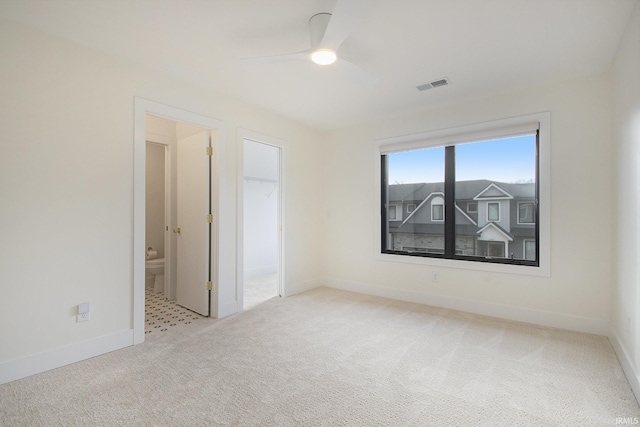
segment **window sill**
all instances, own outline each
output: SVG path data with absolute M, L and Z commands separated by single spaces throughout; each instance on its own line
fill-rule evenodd
M 375 259 L 381 261 L 428 266 L 442 268 L 448 268 L 487 272 L 505 274 L 510 274 L 527 276 L 550 277 L 550 271 L 549 266 L 545 267 L 542 262 L 540 266 L 513 265 L 479 262 L 475 261 L 457 260 L 438 258 L 422 257 L 381 253 L 376 252 Z

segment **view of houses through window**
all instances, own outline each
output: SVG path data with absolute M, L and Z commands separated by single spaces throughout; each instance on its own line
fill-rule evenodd
M 536 133 L 517 137 L 392 153 L 382 155 L 383 182 L 382 195 L 384 211 L 382 251 L 388 253 L 429 256 L 533 265 L 537 265 L 537 138 Z

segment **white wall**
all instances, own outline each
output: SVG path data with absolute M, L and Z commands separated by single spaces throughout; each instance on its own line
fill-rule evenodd
M 327 198 L 325 221 L 328 245 L 327 272 L 330 286 L 350 289 L 507 318 L 605 334 L 610 313 L 611 252 L 611 186 L 609 92 L 607 76 L 601 75 L 573 80 L 547 87 L 540 87 L 437 109 L 427 110 L 333 132 L 328 136 L 326 160 L 330 168 L 325 172 Z M 375 153 L 374 140 L 545 112 L 550 111 L 551 130 L 551 276 L 541 277 L 385 261 L 376 258 L 379 208 L 375 202 L 379 184 L 375 177 L 379 161 Z M 431 281 L 431 271 L 439 271 L 439 282 Z
M 0 82 L 0 131 L 3 151 L 0 157 L 0 287 L 0 383 L 130 344 L 132 331 L 133 245 L 133 141 L 134 97 L 141 97 L 223 121 L 225 125 L 223 193 L 229 212 L 235 212 L 236 158 L 236 133 L 240 127 L 276 137 L 284 142 L 289 162 L 284 174 L 289 185 L 284 206 L 289 220 L 285 258 L 289 260 L 285 284 L 290 294 L 314 285 L 320 275 L 320 249 L 306 241 L 322 239 L 314 226 L 321 221 L 318 194 L 321 187 L 318 159 L 320 154 L 318 133 L 281 117 L 214 92 L 171 79 L 146 69 L 6 21 L 0 21 Z M 91 305 L 91 322 L 75 323 L 76 305 L 88 301 Z M 232 213 L 224 226 L 235 229 L 235 217 Z M 235 260 L 236 246 L 225 248 Z
M 611 339 L 639 401 L 640 399 L 640 315 L 638 311 L 640 304 L 640 228 L 639 224 L 640 192 L 640 20 L 640 1 L 636 5 L 611 71 L 612 90 L 613 160 L 614 168 L 612 192 L 614 194 L 613 207 L 615 214 L 613 218 L 614 248 L 612 255 L 614 262 L 614 276 L 612 294 Z
M 165 227 L 165 146 L 148 142 L 146 146 L 146 181 L 145 179 L 146 190 L 145 213 L 146 219 L 145 223 L 146 227 L 145 248 L 151 247 L 158 252 L 158 258 L 163 258 L 165 255 L 164 245 Z

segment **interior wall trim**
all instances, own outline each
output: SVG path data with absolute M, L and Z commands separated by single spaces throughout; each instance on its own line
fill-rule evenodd
M 133 329 L 129 329 L 56 348 L 24 357 L 0 363 L 0 384 L 6 383 L 67 365 L 117 350 L 133 345 Z
M 608 338 L 615 352 L 636 399 L 636 400 L 640 405 L 640 377 L 634 368 L 634 365 L 628 351 L 624 345 L 622 340 L 619 339 L 619 336 L 612 326 Z
M 438 307 L 526 323 L 604 336 L 609 336 L 609 321 L 596 319 L 532 309 L 440 295 L 436 295 L 384 286 L 332 278 L 324 280 L 325 286 L 349 291 Z

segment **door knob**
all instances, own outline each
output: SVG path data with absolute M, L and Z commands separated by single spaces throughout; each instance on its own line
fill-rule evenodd
M 174 228 L 173 231 L 175 233 L 180 234 L 181 230 L 180 228 Z

